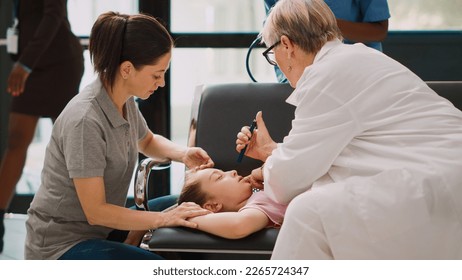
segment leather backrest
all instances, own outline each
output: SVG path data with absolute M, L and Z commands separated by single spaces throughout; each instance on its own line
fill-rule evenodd
M 188 145 L 201 147 L 206 150 L 215 162 L 215 167 L 224 170 L 237 170 L 239 174 L 244 176 L 248 174 L 255 168 L 261 166 L 261 162 L 245 157 L 240 164 L 237 160 L 238 154 L 235 149 L 236 136 L 243 125 L 250 125 L 257 112 L 261 110 L 270 134 L 276 142 L 281 142 L 290 130 L 295 108 L 284 102 L 293 90 L 289 84 L 271 83 L 235 83 L 231 84 L 220 84 L 199 86 L 196 90 L 191 116 L 191 126 Z M 462 81 L 444 82 L 434 81 L 426 83 L 440 95 L 451 101 L 456 107 L 462 110 Z
M 454 106 L 460 110 L 462 110 L 462 81 L 430 81 L 426 84 L 441 96 L 447 99 L 451 102 L 452 102 Z
M 294 117 L 295 107 L 284 102 L 293 90 L 289 84 L 267 83 L 236 83 L 232 84 L 206 85 L 199 87 L 196 91 L 196 95 L 193 103 L 189 145 L 201 147 L 207 151 L 215 163 L 215 167 L 226 171 L 231 170 L 237 170 L 240 175 L 246 176 L 255 168 L 259 167 L 263 163 L 245 156 L 241 163 L 237 163 L 238 154 L 235 148 L 236 137 L 242 126 L 250 125 L 258 111 L 262 111 L 265 123 L 271 135 L 276 142 L 281 142 L 284 136 L 288 134 L 291 127 L 291 121 Z

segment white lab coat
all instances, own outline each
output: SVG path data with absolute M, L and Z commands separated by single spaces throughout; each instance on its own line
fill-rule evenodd
M 306 68 L 288 102 L 296 106 L 292 129 L 267 160 L 264 168 L 265 192 L 278 202 L 287 203 L 297 196 L 290 204 L 272 258 L 319 259 L 381 259 L 462 258 L 462 113 L 449 102 L 435 93 L 419 78 L 405 67 L 381 53 L 359 44 L 345 45 L 336 40 L 327 43 L 316 56 L 313 64 Z

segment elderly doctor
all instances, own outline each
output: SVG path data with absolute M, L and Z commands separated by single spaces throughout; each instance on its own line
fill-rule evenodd
M 272 259 L 462 259 L 462 143 L 462 113 L 449 102 L 435 93 L 418 77 L 406 68 L 385 55 L 362 44 L 343 45 L 333 14 L 322 0 L 280 0 L 272 10 L 261 33 L 263 40 L 269 48 L 264 53 L 270 63 L 279 65 L 295 90 L 286 101 L 297 107 L 290 132 L 279 145 L 272 140 L 264 124 L 262 113 L 257 114 L 257 128 L 251 137 L 248 127 L 243 127 L 237 137 L 235 148 L 239 151 L 248 144 L 246 155 L 264 161 L 264 166 L 251 172 L 253 180 L 264 182 L 265 193 L 280 203 L 290 203 L 273 252 Z

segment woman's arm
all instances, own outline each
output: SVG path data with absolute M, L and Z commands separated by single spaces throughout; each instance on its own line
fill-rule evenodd
M 42 55 L 47 49 L 56 35 L 60 27 L 67 19 L 67 2 L 63 0 L 46 0 L 44 3 L 42 19 L 36 29 L 34 35 L 24 48 L 19 59 L 20 62 L 28 67 L 33 69 L 37 63 L 41 58 Z
M 162 160 L 169 160 L 181 162 L 186 153 L 187 147 L 179 145 L 175 143 L 160 135 L 153 134 L 150 130 L 143 139 L 139 141 L 138 146 L 139 151 L 145 155 L 154 158 Z
M 388 20 L 381 21 L 377 22 L 355 22 L 337 19 L 337 23 L 344 37 L 352 41 L 359 42 L 366 42 L 383 41 L 386 37 L 388 33 Z
M 245 209 L 239 212 L 227 212 L 213 213 L 206 215 L 196 217 L 188 220 L 197 224 L 197 229 L 222 237 L 230 239 L 237 239 L 245 237 L 266 227 L 269 221 L 268 217 L 262 212 L 256 209 L 250 209 Z
M 204 168 L 211 167 L 215 164 L 204 150 L 200 148 L 194 147 L 189 148 L 175 143 L 160 135 L 153 134 L 150 130 L 145 137 L 137 143 L 139 151 L 148 157 L 150 157 L 164 161 L 170 160 L 184 163 L 189 168 L 195 167 Z
M 175 226 L 197 227 L 196 223 L 186 220 L 190 218 L 209 213 L 208 210 L 203 209 L 194 203 L 184 203 L 172 210 L 167 212 L 160 212 L 138 211 L 107 203 L 105 195 L 104 181 L 102 177 L 93 177 L 91 178 L 82 178 L 74 179 L 77 194 L 84 213 L 89 224 L 103 226 L 115 229 L 124 230 L 145 230 L 162 227 Z
M 49 46 L 57 33 L 61 24 L 67 19 L 66 15 L 67 15 L 66 1 L 60 0 L 48 0 L 43 3 L 44 5 L 40 23 L 36 27 L 35 34 L 27 41 L 24 48 L 21 53 L 17 63 L 15 63 L 8 78 L 7 91 L 14 96 L 19 96 L 24 92 L 25 84 L 31 71 L 35 66 Z

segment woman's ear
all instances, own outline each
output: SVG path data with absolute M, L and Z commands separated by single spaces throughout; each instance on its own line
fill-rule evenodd
M 133 69 L 133 64 L 129 61 L 125 61 L 120 64 L 120 72 L 123 79 L 127 79 Z
M 208 202 L 207 202 L 201 207 L 208 210 L 214 213 L 216 213 L 220 211 L 223 207 L 224 206 L 220 203 L 218 203 L 210 201 Z
M 292 41 L 286 35 L 282 35 L 280 39 L 281 43 L 282 46 L 287 53 L 288 54 L 288 58 L 290 58 L 290 55 L 293 53 L 294 49 L 294 45 Z

